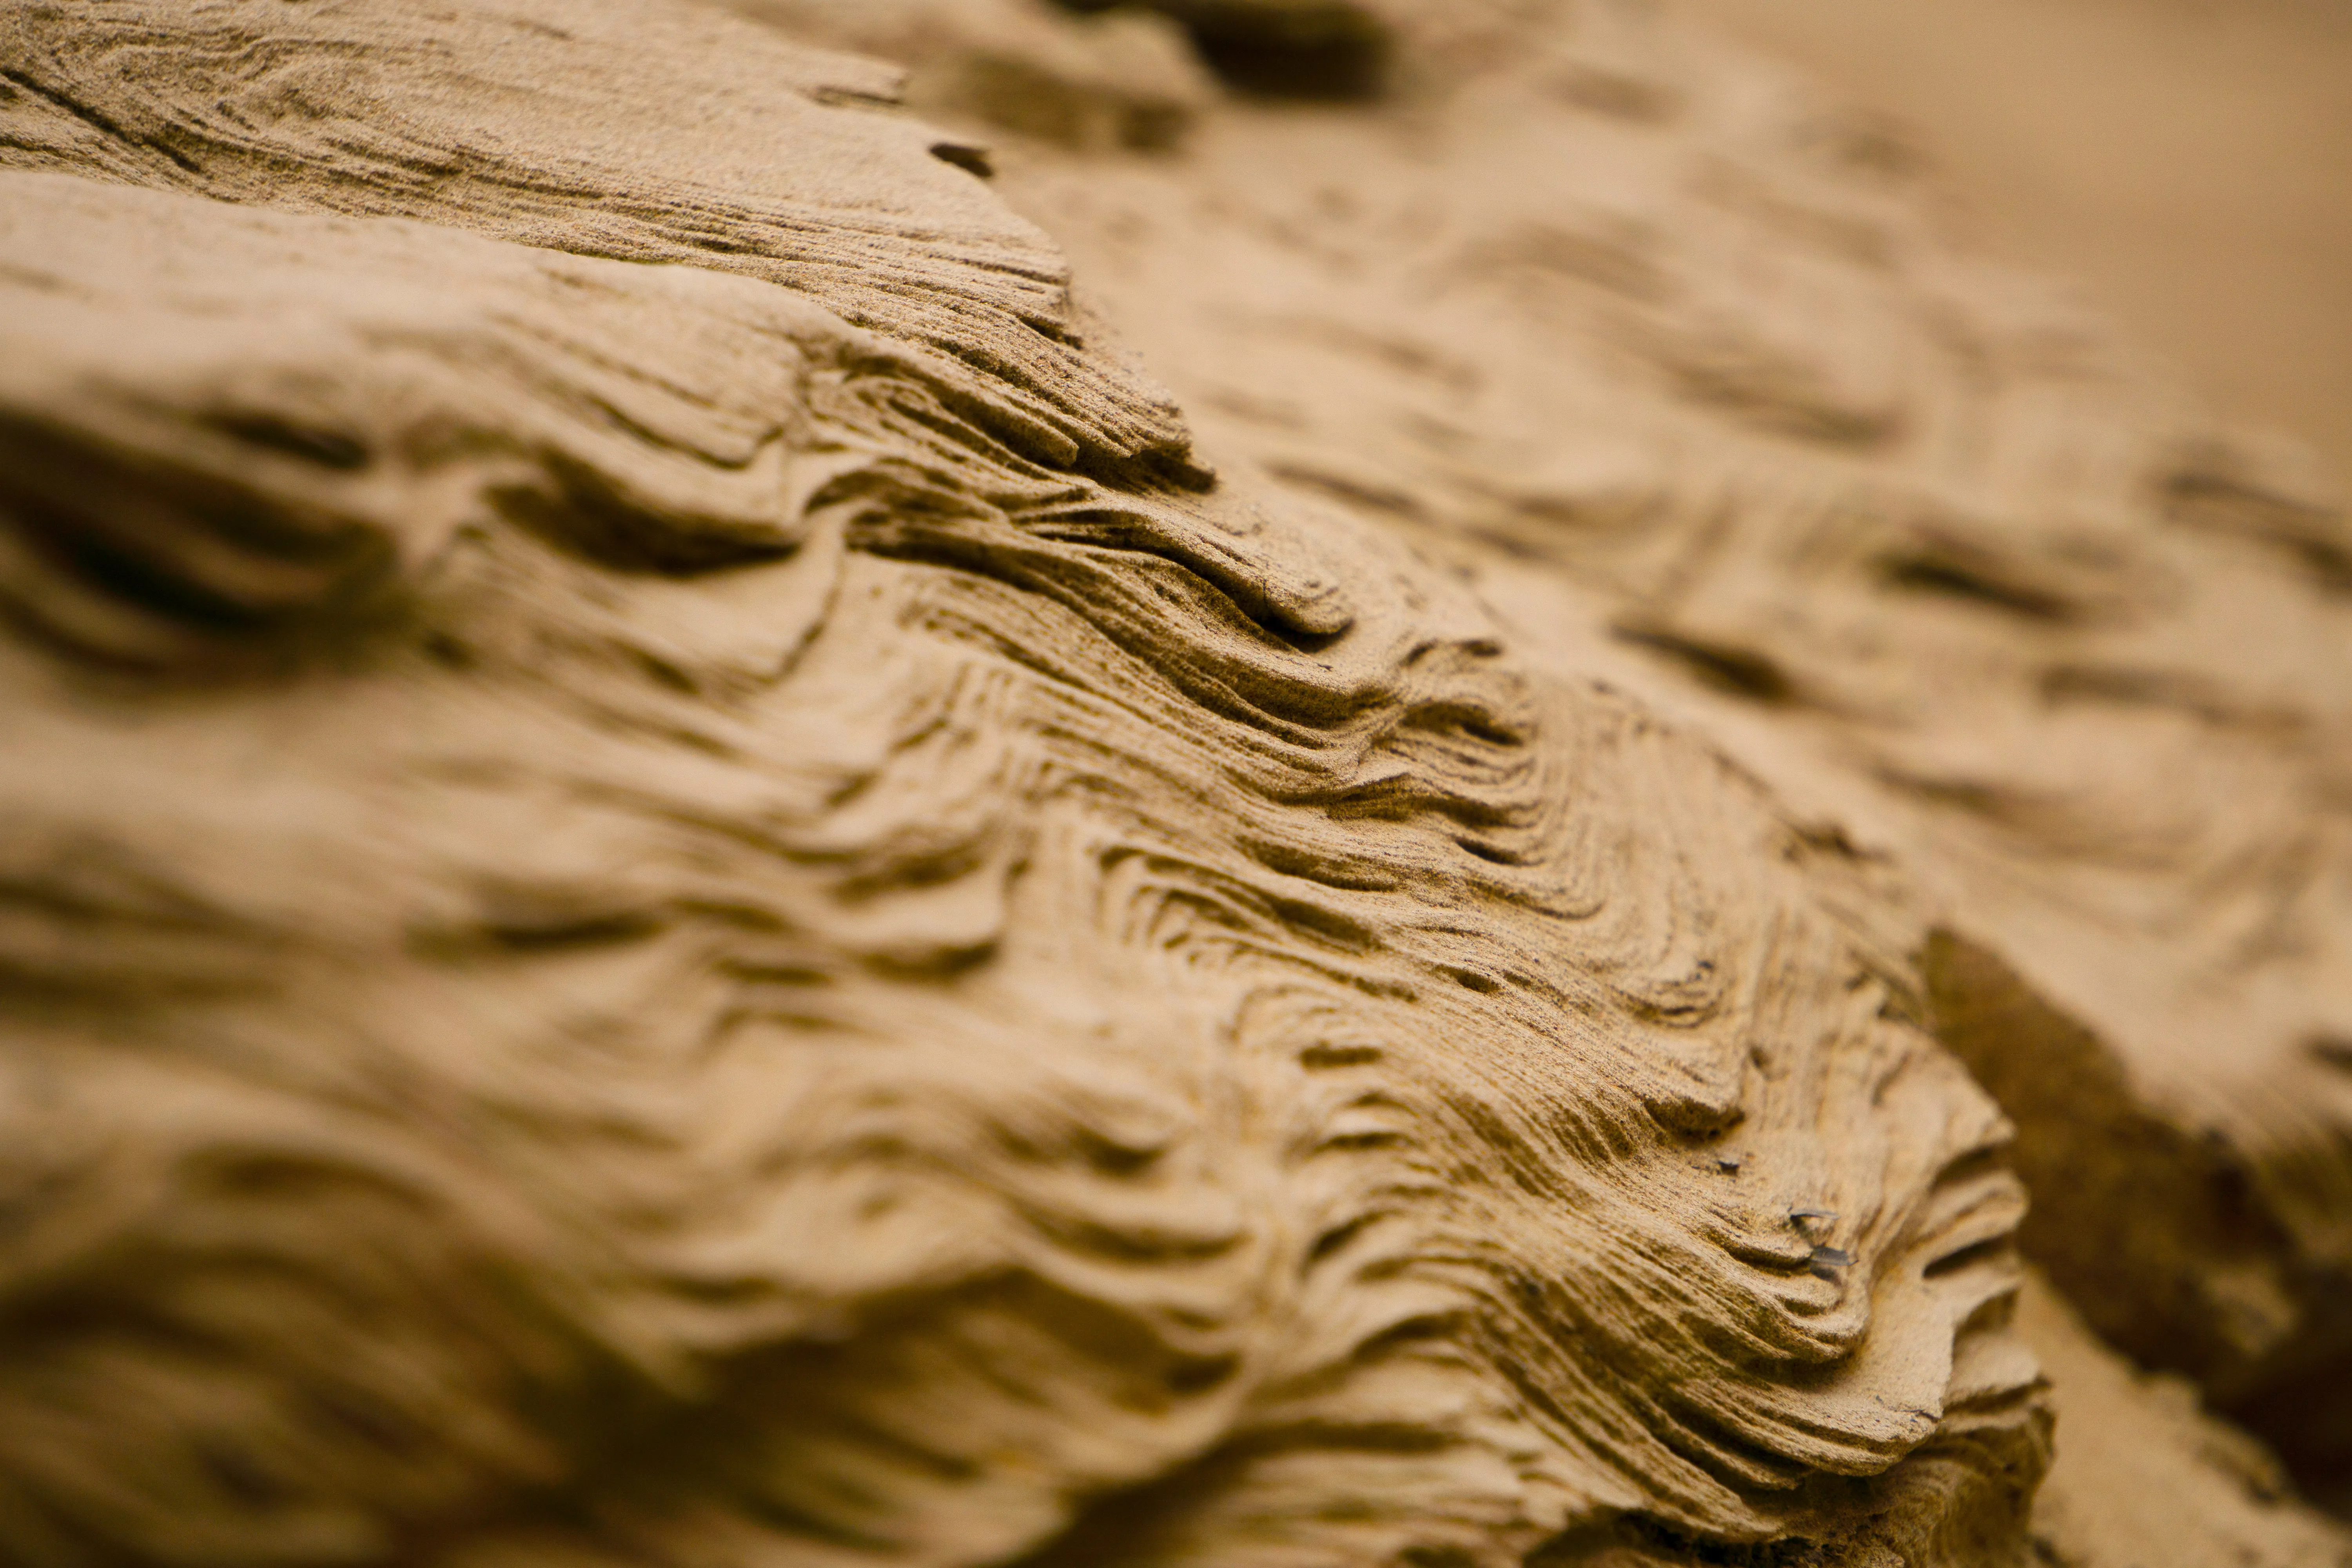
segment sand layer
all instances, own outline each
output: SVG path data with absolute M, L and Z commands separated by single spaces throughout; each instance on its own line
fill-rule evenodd
M 771 1565 L 2074 1563 L 2342 1560 L 2261 1449 L 2098 1342 L 2179 1368 L 2325 1477 L 2347 1363 L 2352 1195 L 2345 521 L 2292 454 L 2232 442 L 2042 290 L 1946 253 L 1894 146 L 1764 67 L 1638 7 L 1258 0 L 1076 18 L 1035 5 L 664 0 L 40 0 L 0 21 L 0 1560 L 28 1564 Z M 2190 1524 L 2129 1511 L 2158 1487 Z

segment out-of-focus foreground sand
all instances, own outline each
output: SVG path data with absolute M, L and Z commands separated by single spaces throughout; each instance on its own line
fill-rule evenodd
M 1844 96 L 1915 127 L 1957 203 L 1962 235 L 1998 256 L 2076 280 L 2088 300 L 2176 364 L 2214 411 L 2233 422 L 2282 428 L 2319 447 L 2340 481 L 2352 483 L 2352 0 L 1689 0 L 1692 11 L 1801 64 Z

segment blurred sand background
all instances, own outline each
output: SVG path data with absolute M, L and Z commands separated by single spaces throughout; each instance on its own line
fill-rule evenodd
M 2289 431 L 2319 447 L 2339 483 L 2352 484 L 2352 0 L 1688 0 L 1691 11 L 1801 64 L 1850 100 L 1908 123 L 1941 173 L 1960 235 L 1989 253 L 2075 281 L 2089 302 L 2124 324 L 2139 343 L 2171 360 L 2214 411 L 2233 423 Z

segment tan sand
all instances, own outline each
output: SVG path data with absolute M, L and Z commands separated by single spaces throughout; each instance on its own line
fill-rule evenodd
M 2089 304 L 2113 313 L 2135 337 L 2177 360 L 2187 379 L 2229 416 L 2290 431 L 2325 451 L 2338 476 L 2352 476 L 2352 8 L 2336 0 L 1691 0 L 1693 11 L 1814 71 L 1845 97 L 1915 126 L 1959 214 L 1958 229 L 1996 251 L 2079 283 Z
M 34 1568 L 1638 1568 L 2000 1565 L 2323 1564 L 2352 1544 L 2187 1390 L 2245 1415 L 2324 1479 L 2352 1365 L 2352 535 L 2296 452 L 2236 437 L 2062 295 L 1950 248 L 1899 142 L 1779 70 L 1640 5 L 1601 0 L 1170 0 L 1167 18 L 1073 19 L 1021 0 L 742 0 L 733 15 L 682 0 L 60 0 L 0 16 L 0 1560 Z M 939 127 L 897 109 L 898 71 L 807 40 L 898 51 Z M 1213 90 L 1176 23 L 1260 96 Z M 2152 1486 L 2185 1522 L 2116 1521 Z M 2147 1384 L 2095 1336 L 2178 1373 Z M 2024 1273 L 2021 1237 L 2080 1315 Z

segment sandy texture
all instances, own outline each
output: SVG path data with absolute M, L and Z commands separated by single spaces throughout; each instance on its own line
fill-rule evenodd
M 1165 18 L 1127 7 L 1083 21 L 1045 0 L 903 0 L 877 5 L 863 0 L 726 0 L 731 9 L 802 38 L 900 61 L 910 70 L 904 99 L 915 110 L 970 115 L 998 128 L 1088 152 L 1168 148 L 1179 144 L 1215 97 L 1214 84 L 1181 30 Z M 984 174 L 985 160 L 975 149 L 965 163 Z
M 2051 1451 L 2046 1382 L 2019 1327 L 2011 1124 L 1937 1032 L 2000 1084 L 2021 1045 L 2200 1149 L 2088 1139 L 2126 1179 L 2054 1196 L 2062 1239 L 2154 1170 L 2159 1223 L 2084 1302 L 2100 1329 L 2214 1336 L 2201 1375 L 2243 1391 L 2341 1349 L 2315 1302 L 2342 1258 L 2338 1121 L 2336 897 L 2341 521 L 2273 458 L 2220 446 L 2029 295 L 1937 258 L 1876 142 L 1739 60 L 1612 8 L 1351 6 L 1335 36 L 1301 3 L 1170 5 L 1114 92 L 1086 86 L 1105 23 L 977 5 L 951 37 L 901 17 L 916 74 L 1034 47 L 1041 94 L 1119 121 L 1159 58 L 1192 118 L 1179 156 L 1055 123 L 995 154 L 1024 219 L 976 176 L 991 155 L 889 108 L 897 74 L 685 0 L 74 0 L 0 16 L 0 1558 L 29 1564 L 802 1565 L 2006 1563 L 2077 1542 L 2122 1481 L 2083 1480 L 2062 1515 L 2029 1511 Z M 2211 1261 L 2195 1208 L 2228 1184 L 2258 1220 L 2242 1289 L 2150 1288 Z M 1309 65 L 1313 110 L 1212 100 L 1173 22 L 1235 70 Z M 1064 242 L 1196 423 L 1073 300 L 1063 248 Z M 2284 1563 L 2326 1528 L 2286 1513 L 2214 1535 Z M 2156 1475 L 2179 1445 L 2084 1459 L 2074 1474 Z M 2047 1157 L 2048 1107 L 2014 1089 L 2027 1163 Z M 1318 75 L 1363 36 L 1381 64 L 1360 81 Z M 2253 1045 L 2218 1070 L 2221 1016 Z
M 548 249 L 643 262 L 687 263 L 784 284 L 864 324 L 936 347 L 998 378 L 1009 404 L 1046 425 L 1030 441 L 1055 459 L 1181 467 L 1184 437 L 1174 411 L 1115 365 L 1081 351 L 1062 260 L 1044 237 L 993 201 L 957 163 L 959 149 L 915 121 L 843 112 L 840 106 L 897 99 L 900 72 L 878 62 L 793 48 L 772 31 L 695 7 L 612 0 L 553 20 L 543 4 L 440 5 L 404 10 L 202 1 L 175 6 L 24 5 L 0 18 L 0 47 L 15 64 L 0 110 L 0 166 L 52 170 L 295 211 L 415 217 Z
M 2051 1378 L 2058 1427 L 2055 1460 L 2035 1501 L 2034 1541 L 2041 1560 L 2072 1568 L 2144 1568 L 2262 1563 L 2289 1568 L 2336 1568 L 2352 1560 L 2352 1533 L 2297 1502 L 2276 1459 L 2242 1433 L 2201 1412 L 2194 1387 L 2177 1376 L 2142 1373 L 2101 1343 L 2038 1274 L 2020 1295 L 2019 1327 Z
M 1948 1036 L 2023 1125 L 2022 1169 L 2039 1196 L 2026 1241 L 2100 1330 L 2150 1363 L 2185 1369 L 2265 1428 L 2317 1484 L 2352 1466 L 2337 1411 L 2352 1407 L 2352 539 L 2334 488 L 2305 454 L 2226 434 L 2057 291 L 1953 254 L 1932 232 L 1909 145 L 1760 66 L 1637 5 L 1566 9 L 1444 91 L 1404 93 L 1383 113 L 1256 105 L 1219 117 L 1183 162 L 1076 167 L 1042 154 L 1007 162 L 1007 194 L 1057 235 L 1215 440 L 1248 454 L 1286 487 L 1378 521 L 1468 573 L 1535 656 L 1616 677 L 1704 726 L 1830 835 L 1889 861 L 1950 937 L 1926 953 Z
M 2007 1328 L 2019 1194 L 1994 1107 L 1926 1034 L 1905 921 L 1843 851 L 1801 836 L 1750 779 L 1618 695 L 1530 670 L 1473 597 L 1378 528 L 1202 469 L 1175 414 L 1087 337 L 1050 248 L 912 124 L 862 106 L 877 78 L 689 9 L 255 4 L 19 9 L 0 237 L 9 746 L 4 823 L 6 1189 L 0 1542 L 17 1563 L 1510 1563 L 1798 1539 L 1955 1563 L 2006 1556 L 2046 1452 L 2033 1365 Z

